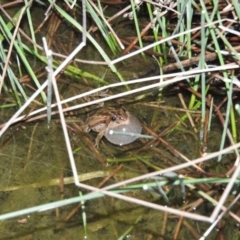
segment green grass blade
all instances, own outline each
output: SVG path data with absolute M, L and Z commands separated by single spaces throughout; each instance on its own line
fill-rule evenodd
M 22 50 L 20 46 L 18 41 L 16 39 L 14 42 L 14 46 L 19 56 L 23 63 L 26 68 L 26 69 L 35 83 L 37 87 L 40 87 L 40 84 L 32 68 L 31 69 L 31 65 L 27 59 L 26 55 L 25 54 Z M 9 29 L 7 25 L 1 16 L 0 17 L 0 23 L 3 28 L 5 32 L 5 33 L 10 40 L 14 37 L 13 36 Z M 46 101 L 46 96 L 44 92 L 41 92 L 42 99 L 45 104 Z

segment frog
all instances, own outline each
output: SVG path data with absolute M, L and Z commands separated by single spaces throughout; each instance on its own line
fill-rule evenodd
M 91 130 L 98 133 L 98 134 L 95 140 L 95 147 L 98 147 L 100 141 L 110 127 L 113 128 L 120 126 L 127 123 L 129 119 L 129 112 L 124 108 L 126 107 L 121 106 L 120 108 L 116 108 L 112 107 L 102 108 L 98 110 L 91 115 L 86 118 L 84 130 L 86 132 L 90 132 Z

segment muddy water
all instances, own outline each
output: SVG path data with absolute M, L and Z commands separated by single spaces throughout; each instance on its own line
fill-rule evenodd
M 68 123 L 68 131 L 78 175 L 91 174 L 84 183 L 96 187 L 109 173 L 113 171 L 121 164 L 122 166 L 115 176 L 109 179 L 104 186 L 118 182 L 156 170 L 173 166 L 185 162 L 180 156 L 173 152 L 173 148 L 190 159 L 194 159 L 200 156 L 199 132 L 194 132 L 186 119 L 183 124 L 179 120 L 185 113 L 177 109 L 182 107 L 176 92 L 169 94 L 167 90 L 162 96 L 150 91 L 143 93 L 148 95 L 136 101 L 142 93 L 106 102 L 104 106 L 112 106 L 117 107 L 124 105 L 143 125 L 143 134 L 152 135 L 167 131 L 161 136 L 168 144 L 158 141 L 141 138 L 126 146 L 117 146 L 110 143 L 106 138 L 102 139 L 98 149 L 94 147 L 94 140 L 97 136 L 95 132 L 86 133 L 79 131 L 78 126 L 84 123 Z M 60 179 L 72 177 L 72 170 L 66 149 L 65 141 L 57 114 L 49 126 L 44 120 L 37 120 L 30 123 L 21 123 L 13 126 L 1 137 L 0 162 L 0 214 L 9 213 L 48 203 L 79 196 L 79 189 L 84 195 L 89 192 L 78 188 L 71 182 L 63 186 Z M 133 230 L 129 233 L 128 238 L 133 239 L 172 239 L 179 218 L 170 214 L 165 223 L 166 215 L 162 212 L 108 197 L 102 197 L 85 202 L 85 208 L 87 223 L 87 233 L 88 239 L 117 239 L 130 227 L 134 225 Z M 26 214 L 0 222 L 0 239 L 82 239 L 86 233 L 83 227 L 81 207 L 75 203 L 63 207 L 38 213 Z M 62 74 L 58 80 L 58 84 L 62 99 L 70 97 L 109 83 L 119 82 L 119 78 L 107 66 L 83 64 L 74 62 L 74 66 L 90 73 L 103 80 L 98 81 L 74 74 L 70 76 Z M 125 80 L 155 75 L 158 67 L 153 59 L 149 58 L 145 61 L 141 56 L 137 56 L 116 65 L 118 70 Z M 65 22 L 60 25 L 59 29 L 54 35 L 52 47 L 54 51 L 60 52 L 63 46 L 71 52 L 79 42 L 79 35 L 75 35 L 71 38 L 72 48 L 68 49 L 71 32 L 68 24 Z M 157 192 L 144 191 L 139 188 L 125 194 L 138 199 L 165 205 L 167 204 Z M 189 236 L 191 227 L 198 230 L 200 235 L 208 228 L 209 224 L 205 223 L 197 223 L 191 220 L 186 220 L 177 239 L 185 239 Z M 220 125 L 217 120 L 213 125 L 209 137 L 208 150 L 213 151 L 218 150 L 221 133 Z M 169 206 L 181 209 L 184 204 L 179 187 L 169 195 Z M 79 55 L 78 58 L 100 61 L 102 59 L 90 43 Z M 91 108 L 79 109 L 68 114 L 67 118 L 79 119 L 84 122 L 88 114 L 100 106 L 91 106 Z M 34 5 L 32 11 L 39 11 L 39 19 L 34 19 L 34 23 L 37 27 L 43 19 L 45 8 Z M 211 161 L 204 167 L 220 173 L 224 172 L 224 165 L 219 165 L 217 171 L 215 162 Z M 14 109 L 9 110 L 1 109 L 1 124 L 11 117 Z M 209 215 L 213 208 L 207 204 L 195 210 L 200 214 Z M 200 198 L 198 194 L 188 190 L 187 201 L 191 203 Z M 111 95 L 127 91 L 125 87 L 112 89 Z M 193 116 L 198 131 L 200 115 L 197 111 Z M 187 169 L 185 173 L 189 176 L 200 177 L 191 169 Z M 46 33 L 46 27 L 37 33 L 38 38 Z M 208 239 L 216 239 L 217 232 L 212 232 Z M 79 104 L 83 100 L 76 100 L 69 105 Z M 72 209 L 76 209 L 72 217 L 68 217 Z M 100 43 L 105 46 L 102 39 L 96 34 Z M 33 103 L 34 108 L 40 108 L 37 104 Z M 131 32 L 132 26 L 124 32 Z M 233 226 L 235 222 L 229 222 L 229 226 Z M 129 87 L 132 89 L 144 84 Z M 46 78 L 46 74 L 40 80 L 41 82 Z M 31 89 L 25 90 L 31 95 Z M 107 47 L 106 52 L 111 55 Z M 186 102 L 190 98 L 186 95 Z M 170 125 L 175 126 L 169 130 Z M 226 237 L 231 233 L 226 232 Z M 224 157 L 228 160 L 232 157 Z M 165 226 L 164 235 L 162 230 Z M 44 64 L 39 63 L 39 67 Z

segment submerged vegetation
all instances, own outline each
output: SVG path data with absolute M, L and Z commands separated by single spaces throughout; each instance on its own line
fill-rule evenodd
M 239 1 L 167 1 L 132 0 L 40 1 L 25 0 L 12 2 L 4 1 L 0 6 L 0 47 L 1 69 L 0 81 L 1 101 L 0 105 L 1 115 L 0 135 L 1 182 L 0 186 L 1 214 L 0 239 L 23 239 L 27 236 L 46 239 L 77 239 L 85 237 L 92 239 L 126 239 L 187 239 L 239 239 L 239 233 L 239 175 L 240 169 L 239 144 L 239 90 L 240 34 L 239 30 L 240 6 Z M 123 146 L 107 132 L 110 125 L 117 134 L 123 134 L 138 140 Z M 120 127 L 129 125 L 129 115 L 136 120 L 124 134 Z M 140 135 L 141 127 L 136 119 L 141 122 L 143 130 Z M 119 128 L 113 125 L 119 121 Z

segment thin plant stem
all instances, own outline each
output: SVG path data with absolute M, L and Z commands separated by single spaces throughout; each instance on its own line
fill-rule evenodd
M 206 118 L 205 113 L 206 115 L 206 105 L 205 101 L 206 95 L 206 84 L 205 86 L 206 81 L 205 72 L 201 73 L 201 88 L 202 94 L 201 92 L 202 97 L 201 102 L 202 100 L 201 109 L 201 122 L 200 133 L 199 133 L 201 143 L 203 140 L 203 135 L 204 127 L 206 119 L 204 118 Z M 205 64 L 205 46 L 203 43 L 201 46 L 201 56 L 199 64 L 200 68 L 203 69 Z M 204 41 L 206 37 L 205 34 L 205 30 L 204 26 L 205 20 L 205 15 L 202 11 L 201 16 L 201 27 L 202 25 L 201 32 L 201 37 L 202 41 Z
M 48 124 L 50 124 L 51 118 L 51 113 L 52 107 L 51 109 L 52 99 L 52 83 L 53 75 L 52 58 L 52 51 L 48 50 L 46 39 L 47 38 L 43 38 L 43 43 L 47 59 L 48 65 L 46 69 L 47 69 L 48 74 L 48 78 L 47 97 L 47 118 Z
M 30 32 L 33 42 L 37 42 L 35 36 L 34 30 L 32 22 L 32 16 L 31 18 L 30 8 L 27 8 L 26 10 L 28 21 Z M 32 3 L 32 1 L 30 0 L 30 3 L 29 2 L 28 4 L 28 0 L 24 0 L 26 6 L 29 6 L 29 4 L 31 5 Z M 35 44 L 33 46 L 35 52 L 36 52 L 37 54 L 38 50 Z
M 226 112 L 226 116 L 224 124 L 222 136 L 220 146 L 220 150 L 222 150 L 224 146 L 226 138 L 227 131 L 228 127 L 229 121 L 230 112 L 232 104 L 232 88 L 233 84 L 231 81 L 230 85 L 228 97 L 227 107 Z M 222 158 L 222 157 L 221 153 L 218 157 L 218 162 L 220 162 Z
M 138 39 L 139 45 L 142 49 L 143 45 L 142 40 L 139 27 L 138 20 L 136 12 L 136 7 L 139 7 L 135 4 L 134 0 L 130 0 L 131 4 L 133 17 L 136 31 Z M 143 52 L 141 53 L 144 58 L 145 54 Z

